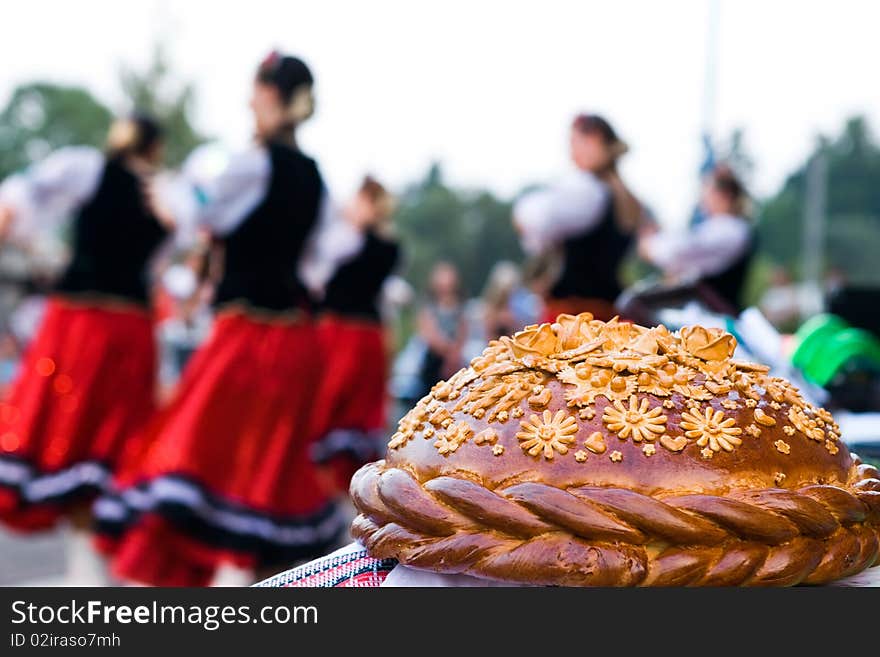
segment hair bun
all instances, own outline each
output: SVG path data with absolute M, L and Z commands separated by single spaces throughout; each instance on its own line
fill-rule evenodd
M 117 119 L 112 123 L 108 133 L 106 144 L 107 151 L 113 156 L 134 155 L 143 155 L 150 149 L 162 138 L 163 130 L 159 123 L 151 117 L 142 113 L 134 113 L 129 116 Z
M 138 141 L 139 135 L 138 127 L 135 121 L 127 117 L 115 120 L 111 125 L 107 139 L 107 149 L 113 152 L 120 152 L 127 151 L 135 147 Z
M 311 117 L 314 111 L 314 97 L 312 91 L 311 83 L 302 83 L 294 92 L 288 104 L 288 115 L 291 121 L 295 124 L 299 124 Z

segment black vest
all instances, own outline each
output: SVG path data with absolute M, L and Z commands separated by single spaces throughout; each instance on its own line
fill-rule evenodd
M 72 225 L 72 259 L 54 289 L 62 294 L 111 296 L 146 305 L 148 300 L 147 265 L 150 258 L 164 238 L 167 232 L 147 208 L 142 189 L 142 181 L 117 160 L 109 159 L 105 165 L 100 183 L 93 197 L 81 207 Z
M 366 231 L 364 243 L 360 251 L 350 260 L 341 265 L 327 285 L 322 309 L 342 315 L 376 321 L 380 321 L 379 301 L 382 285 L 393 270 L 398 260 L 400 250 L 397 243 L 377 236 L 374 231 Z
M 317 222 L 320 202 L 323 191 L 323 182 L 315 162 L 294 148 L 285 145 L 271 144 L 268 148 L 271 165 L 270 179 L 265 197 L 234 231 L 222 240 L 225 246 L 224 270 L 217 291 L 215 304 L 242 303 L 253 308 L 277 312 L 309 307 L 308 293 L 299 277 L 298 268 L 306 240 Z
M 751 230 L 748 246 L 740 256 L 725 269 L 716 274 L 702 278 L 701 282 L 708 286 L 738 313 L 742 310 L 742 300 L 743 290 L 755 249 L 755 232 Z
M 625 234 L 618 227 L 614 212 L 613 203 L 610 198 L 600 223 L 583 233 L 566 239 L 562 246 L 563 267 L 561 273 L 550 293 L 551 298 L 562 299 L 573 297 L 602 299 L 612 303 L 622 291 L 618 278 L 617 272 L 633 241 L 632 235 Z

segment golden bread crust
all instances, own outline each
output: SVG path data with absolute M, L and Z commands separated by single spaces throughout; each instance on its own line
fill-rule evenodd
M 851 457 L 830 414 L 807 403 L 788 381 L 770 377 L 763 366 L 733 361 L 734 337 L 719 330 L 688 326 L 675 336 L 662 327 L 650 329 L 614 321 L 603 323 L 586 314 L 559 317 L 556 323 L 535 326 L 491 344 L 482 355 L 447 381 L 441 382 L 402 419 L 384 460 L 364 467 L 352 480 L 352 495 L 359 514 L 352 531 L 377 557 L 394 557 L 416 567 L 533 584 L 602 585 L 735 584 L 787 584 L 825 582 L 865 568 L 877 561 L 880 518 L 880 479 L 876 470 Z

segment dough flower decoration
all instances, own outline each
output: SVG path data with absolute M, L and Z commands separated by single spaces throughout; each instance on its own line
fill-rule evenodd
M 552 460 L 556 452 L 566 455 L 571 445 L 576 441 L 574 437 L 578 430 L 577 421 L 563 410 L 556 411 L 555 415 L 549 410 L 545 410 L 541 417 L 533 414 L 527 421 L 521 421 L 522 430 L 516 434 L 522 449 L 533 457 L 542 454 L 546 460 Z
M 423 424 L 427 418 L 427 413 L 425 407 L 418 406 L 403 417 L 398 424 L 398 430 L 403 433 L 410 435 L 422 428 Z
M 507 343 L 516 358 L 523 358 L 531 355 L 535 356 L 546 357 L 558 351 L 558 339 L 550 323 L 527 327 L 510 338 L 501 340 Z
M 601 356 L 588 356 L 585 361 L 591 365 L 613 369 L 615 373 L 628 372 L 635 374 L 642 372 L 654 372 L 656 368 L 668 362 L 668 357 L 657 355 L 646 355 L 629 350 L 614 352 L 609 352 Z
M 628 345 L 628 349 L 644 355 L 657 355 L 660 349 L 660 345 L 653 329 L 649 329 L 641 334 Z
M 736 420 L 732 418 L 725 418 L 722 411 L 707 407 L 702 415 L 696 411 L 686 411 L 681 414 L 680 426 L 684 429 L 686 438 L 696 439 L 696 444 L 704 448 L 709 447 L 714 453 L 722 450 L 730 452 L 743 441 L 739 438 L 743 430 L 736 426 Z
M 811 417 L 807 415 L 807 410 L 793 405 L 789 410 L 788 417 L 797 430 L 798 430 L 809 438 L 821 442 L 826 438 L 824 429 L 820 427 L 816 417 Z
M 638 391 L 662 397 L 669 397 L 672 393 L 671 386 L 664 385 L 656 374 L 652 374 L 648 372 L 643 372 L 638 375 L 637 381 L 638 385 Z
M 392 436 L 387 446 L 392 449 L 397 449 L 403 446 L 412 439 L 415 433 L 424 427 L 424 423 L 427 419 L 427 410 L 425 405 L 421 402 L 399 421 L 397 430 Z
M 679 385 L 686 385 L 696 377 L 697 372 L 691 368 L 669 362 L 657 370 L 656 375 L 661 384 L 667 387 L 671 387 Z
M 459 369 L 448 381 L 454 391 L 458 391 L 471 383 L 478 378 L 479 374 L 475 371 L 473 367 Z
M 466 409 L 472 413 L 479 409 L 487 409 L 491 407 L 495 404 L 509 391 L 510 387 L 502 376 L 497 378 L 492 378 L 474 385 L 464 393 L 454 407 L 452 411 L 458 411 Z
M 619 438 L 625 439 L 631 436 L 634 442 L 653 441 L 665 433 L 667 417 L 663 415 L 661 407 L 649 408 L 649 402 L 648 398 L 642 398 L 640 403 L 636 395 L 630 395 L 628 407 L 620 400 L 614 401 L 612 405 L 606 407 L 602 418 L 609 430 L 617 434 Z
M 703 386 L 690 384 L 677 384 L 673 386 L 673 391 L 680 393 L 683 396 L 691 400 L 700 401 L 706 401 L 711 399 L 715 396 Z
M 566 389 L 565 398 L 569 405 L 585 406 L 593 403 L 598 396 L 603 396 L 610 401 L 628 398 L 636 389 L 637 382 L 634 377 L 618 376 L 610 369 L 595 366 L 585 363 L 581 363 L 573 367 L 569 366 L 560 371 L 557 375 L 558 381 L 575 387 Z
M 398 431 L 393 434 L 391 438 L 387 444 L 388 448 L 393 449 L 397 449 L 404 446 L 412 437 L 412 433 L 408 434 Z
M 644 334 L 650 331 L 649 329 L 626 322 L 622 323 L 615 317 L 602 326 L 601 334 L 605 341 L 604 345 L 606 351 L 610 352 L 615 351 L 620 351 L 628 347 L 632 343 L 637 340 Z
M 441 455 L 446 455 L 454 452 L 474 434 L 473 429 L 465 422 L 459 422 L 452 425 L 446 430 L 438 435 L 438 440 L 433 444 Z
M 505 362 L 509 357 L 508 349 L 504 344 L 497 340 L 492 340 L 480 355 L 472 359 L 470 363 L 470 367 L 477 374 L 483 373 L 486 369 L 495 364 Z
M 814 414 L 816 417 L 822 424 L 821 426 L 829 426 L 834 432 L 839 433 L 839 427 L 830 412 L 823 408 L 819 407 L 814 408 Z
M 690 354 L 705 361 L 720 361 L 732 357 L 736 347 L 736 339 L 730 334 L 716 328 L 707 328 L 700 326 L 686 326 L 681 329 L 680 333 L 683 347 Z
M 454 408 L 453 412 L 464 411 L 476 417 L 484 417 L 491 422 L 502 414 L 509 414 L 515 405 L 530 394 L 534 387 L 542 383 L 544 377 L 538 372 L 527 372 L 514 375 L 505 375 L 498 377 L 490 377 L 483 381 L 475 383 L 463 391 Z
M 556 322 L 552 326 L 557 336 L 557 348 L 564 352 L 572 352 L 578 350 L 586 343 L 590 343 L 596 339 L 598 329 L 593 327 L 590 323 L 595 323 L 591 314 L 585 313 L 576 316 L 567 314 L 558 315 Z

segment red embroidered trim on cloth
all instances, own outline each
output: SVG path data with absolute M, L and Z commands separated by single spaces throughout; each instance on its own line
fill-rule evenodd
M 379 587 L 398 562 L 393 559 L 376 559 L 369 556 L 364 548 L 339 555 L 330 555 L 294 568 L 274 576 L 257 584 L 258 587 Z

